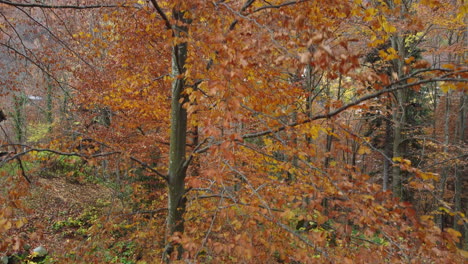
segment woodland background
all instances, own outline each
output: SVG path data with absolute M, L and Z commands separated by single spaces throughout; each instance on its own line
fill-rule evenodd
M 179 263 L 462 263 L 468 259 L 467 77 L 466 55 L 468 3 L 461 0 L 257 0 L 129 1 L 0 0 L 0 127 L 0 257 L 8 263 Z M 50 252 L 44 256 L 35 256 L 30 249 L 42 245 Z

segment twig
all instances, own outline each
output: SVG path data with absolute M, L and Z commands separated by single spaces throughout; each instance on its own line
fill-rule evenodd
M 278 9 L 282 7 L 283 7 L 300 3 L 307 1 L 305 0 L 302 0 L 298 1 L 292 1 L 276 5 L 268 5 L 260 7 L 254 10 L 253 13 L 259 12 L 259 11 L 267 9 Z
M 238 201 L 231 196 L 227 196 L 222 194 L 209 194 L 211 195 L 206 195 L 196 196 L 195 199 L 202 199 L 219 198 L 224 199 L 226 198 L 238 205 L 247 206 L 255 206 L 250 204 Z M 263 205 L 255 205 L 258 207 L 264 209 L 270 209 L 271 211 L 280 212 L 284 212 L 284 210 L 276 208 L 267 207 Z
M 161 9 L 156 0 L 151 0 L 151 2 L 155 8 L 157 12 L 161 17 L 164 21 L 166 26 L 166 29 L 172 29 L 172 26 L 168 18 L 162 9 Z
M 21 3 L 3 0 L 0 0 L 0 4 L 5 4 L 10 6 L 34 8 L 34 7 L 38 8 L 53 9 L 86 9 L 107 8 L 126 7 L 128 6 L 122 5 L 102 5 L 104 4 L 98 5 L 86 5 L 82 6 L 76 5 L 49 5 L 45 4 L 27 3 Z
M 16 159 L 31 152 L 48 152 L 59 155 L 64 156 L 70 156 L 81 157 L 87 159 L 115 155 L 120 154 L 124 154 L 120 151 L 113 151 L 88 155 L 75 152 L 65 152 L 51 149 L 43 148 L 33 148 L 27 145 L 17 144 L 9 144 L 12 146 L 20 146 L 30 148 L 14 155 L 0 162 L 0 165 L 14 159 Z M 146 163 L 131 155 L 129 158 L 143 166 L 146 169 L 154 173 L 167 182 L 167 176 L 166 176 L 150 166 Z M 9 145 L 2 145 L 0 147 L 4 147 Z
M 167 208 L 157 208 L 159 209 L 149 210 L 143 210 L 129 213 L 119 214 L 121 216 L 133 215 L 142 214 L 151 214 L 158 213 L 162 211 L 166 211 L 169 209 Z
M 7 158 L 0 163 L 0 166 L 4 164 L 8 160 L 15 159 L 17 160 L 21 170 L 22 174 L 22 175 L 29 184 L 31 184 L 31 180 L 29 178 L 26 174 L 26 172 L 24 166 L 20 157 L 15 155 L 10 159 Z M 0 127 L 5 136 L 10 143 L 11 141 L 3 126 L 0 125 Z M 16 145 L 12 145 L 16 153 L 17 150 L 15 146 Z
M 294 127 L 308 123 L 309 123 L 315 120 L 323 119 L 327 119 L 333 117 L 346 110 L 363 102 L 377 97 L 381 95 L 399 90 L 413 86 L 419 85 L 427 83 L 440 81 L 463 82 L 468 82 L 468 79 L 460 78 L 433 78 L 419 81 L 412 83 L 402 85 L 398 85 L 392 84 L 388 86 L 389 88 L 381 90 L 371 94 L 362 97 L 339 108 L 325 114 L 317 115 L 307 119 L 297 122 L 292 123 L 287 126 L 282 126 L 276 129 L 272 130 L 268 130 L 242 135 L 243 139 L 259 137 L 282 131 L 289 127 Z M 461 71 L 458 73 L 467 72 L 468 70 L 464 71 Z
M 221 194 L 221 199 L 219 200 L 217 208 L 211 220 L 210 226 L 209 227 L 204 238 L 200 247 L 196 254 L 195 253 L 194 259 L 197 259 L 198 256 L 203 248 L 204 248 L 209 236 L 210 235 L 214 225 L 217 215 L 221 209 L 221 204 L 222 204 L 224 200 L 223 191 Z

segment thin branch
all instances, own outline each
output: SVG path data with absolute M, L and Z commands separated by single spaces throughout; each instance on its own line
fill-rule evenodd
M 307 119 L 297 122 L 292 123 L 287 126 L 282 126 L 274 130 L 268 130 L 242 135 L 243 139 L 259 137 L 283 131 L 289 127 L 294 127 L 308 123 L 309 123 L 315 120 L 323 119 L 327 119 L 335 116 L 346 110 L 363 102 L 380 96 L 380 95 L 392 92 L 410 87 L 438 81 L 463 82 L 468 82 L 468 79 L 462 78 L 446 78 L 442 77 L 427 79 L 403 85 L 399 85 L 392 87 L 394 84 L 387 86 L 391 88 L 384 89 L 368 95 L 362 97 L 354 101 L 332 111 L 325 114 L 317 115 Z M 461 73 L 468 72 L 468 70 L 458 72 Z M 444 76 L 451 75 L 455 73 L 445 74 Z
M 102 4 L 98 5 L 86 5 L 82 6 L 76 5 L 49 5 L 45 4 L 27 3 L 21 3 L 3 0 L 0 0 L 0 4 L 5 4 L 10 6 L 19 7 L 37 8 L 54 9 L 86 9 L 107 8 L 128 7 L 124 5 L 106 5 Z
M 193 150 L 189 156 L 185 161 L 183 164 L 182 169 L 186 171 L 189 166 L 194 157 L 195 154 L 198 153 L 199 150 L 201 146 L 207 142 L 208 138 L 206 138 L 196 146 Z
M 163 179 L 167 182 L 168 181 L 168 177 L 150 166 L 146 163 L 132 156 L 131 155 L 130 159 L 138 163 L 144 167 L 145 168 L 159 176 L 159 177 Z
M 328 253 L 319 248 L 311 241 L 307 238 L 299 234 L 288 226 L 278 221 L 276 221 L 272 219 L 267 216 L 262 214 L 266 219 L 274 223 L 281 228 L 294 236 L 309 246 L 314 248 L 316 251 L 325 256 L 325 258 L 329 259 L 328 254 Z
M 170 76 L 170 74 L 166 74 L 162 75 L 153 79 L 152 81 L 156 81 L 168 76 Z
M 461 158 L 463 158 L 468 157 L 468 154 L 464 154 L 451 158 L 435 163 L 432 164 L 428 166 L 426 166 L 422 169 L 426 170 L 428 169 L 444 163 L 454 160 Z
M 166 29 L 172 29 L 172 26 L 168 18 L 162 9 L 161 9 L 156 0 L 151 0 L 151 2 L 155 8 L 157 12 L 161 17 L 164 21 L 166 26 Z
M 396 165 L 395 164 L 391 158 L 387 156 L 384 152 L 380 150 L 369 142 L 364 138 L 353 132 L 344 127 L 343 125 L 339 124 L 338 125 L 339 127 L 347 133 L 361 140 L 360 144 L 361 143 L 368 146 L 373 150 L 377 152 L 392 165 Z
M 243 15 L 242 13 L 235 10 L 232 7 L 225 3 L 221 3 L 221 5 L 225 6 L 230 12 L 238 16 L 251 22 L 257 26 L 258 27 L 265 30 L 266 31 L 270 34 L 270 38 L 271 40 L 277 47 L 280 50 L 285 54 L 287 54 L 292 57 L 294 58 L 298 58 L 299 57 L 295 54 L 290 53 L 289 50 L 284 47 L 276 40 L 274 31 L 266 26 L 267 25 L 263 25 L 257 21 L 258 20 L 253 19 L 247 15 Z M 233 30 L 235 26 L 236 20 L 231 25 L 229 29 L 229 31 Z
M 222 192 L 221 195 L 221 199 L 219 200 L 217 208 L 211 220 L 210 226 L 209 227 L 203 240 L 202 239 L 202 243 L 199 248 L 199 249 L 195 255 L 194 257 L 195 261 L 202 250 L 205 246 L 209 236 L 211 233 L 216 219 L 218 214 L 221 209 L 221 206 L 224 200 L 224 197 Z
M 57 36 L 47 27 L 38 21 L 21 8 L 19 7 L 15 7 L 27 16 L 28 18 L 48 32 L 50 36 L 51 36 L 59 43 L 68 50 L 80 60 L 90 67 L 94 72 L 95 70 L 95 69 L 93 65 L 92 65 L 88 62 L 81 56 L 75 51 L 71 48 L 62 40 Z
M 29 184 L 31 184 L 31 180 L 29 178 L 26 174 L 26 170 L 25 169 L 22 161 L 20 157 L 20 156 L 14 156 L 8 160 L 15 159 L 16 159 L 20 167 L 22 174 L 22 175 Z M 3 126 L 0 126 L 1 129 L 7 139 L 7 140 L 11 142 L 11 140 L 8 135 Z M 0 164 L 6 163 L 6 161 L 9 158 L 5 158 L 7 159 L 3 160 L 2 161 Z M 17 146 L 13 145 L 14 150 L 17 151 L 16 147 Z
M 259 12 L 259 11 L 267 9 L 278 9 L 282 7 L 283 7 L 300 3 L 306 2 L 306 0 L 302 0 L 298 1 L 292 1 L 276 5 L 268 5 L 260 7 L 254 10 L 253 13 Z
M 255 2 L 255 0 L 247 0 L 242 7 L 240 12 L 243 12 Z M 233 21 L 229 27 L 229 30 L 232 31 L 235 27 L 238 22 L 237 18 L 236 20 Z
M 168 210 L 168 208 L 160 208 L 152 210 L 147 210 L 135 211 L 135 212 L 119 214 L 119 216 L 125 216 L 141 214 L 153 214 Z
M 25 54 L 24 54 L 16 49 L 15 48 L 3 43 L 0 43 L 0 46 L 4 46 L 5 48 L 9 49 L 15 53 L 16 54 L 22 57 L 37 67 L 45 74 L 58 84 L 59 87 L 65 92 L 66 92 L 66 88 L 65 90 L 64 88 L 61 81 L 60 81 L 47 70 L 46 70 L 44 66 L 39 63 L 41 62 L 37 62 Z M 76 88 L 69 84 L 65 84 L 68 86 L 74 89 L 75 90 L 79 90 Z
M 255 189 L 248 179 L 248 177 L 238 170 L 230 165 L 226 160 L 222 162 L 232 171 L 239 175 L 247 184 L 251 190 L 257 197 L 259 200 L 263 205 L 270 215 L 272 215 L 271 211 L 273 210 L 271 208 L 267 203 L 261 196 L 258 192 L 257 189 Z
M 238 201 L 231 196 L 227 196 L 222 194 L 210 194 L 208 195 L 204 195 L 196 196 L 195 199 L 204 199 L 217 198 L 226 199 L 226 198 L 230 200 L 235 204 L 237 205 L 248 206 L 253 206 L 264 209 L 270 209 L 271 211 L 280 212 L 284 212 L 284 210 L 276 208 L 267 207 L 263 205 L 254 205 L 247 203 L 245 203 Z
M 65 152 L 51 149 L 41 148 L 32 148 L 26 145 L 18 144 L 12 144 L 8 145 L 4 145 L 0 146 L 0 147 L 13 146 L 18 146 L 27 147 L 28 149 L 18 153 L 0 162 L 0 166 L 5 163 L 14 159 L 16 159 L 29 153 L 34 151 L 39 152 L 47 152 L 63 156 L 70 156 L 79 157 L 87 159 L 102 157 L 114 155 L 123 154 L 121 151 L 115 151 L 99 153 L 88 155 L 75 152 Z M 138 163 L 146 169 L 154 173 L 167 182 L 167 176 L 166 176 L 150 166 L 146 163 L 132 156 L 128 157 L 134 161 Z

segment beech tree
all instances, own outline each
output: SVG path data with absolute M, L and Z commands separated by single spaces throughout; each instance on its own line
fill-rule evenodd
M 402 147 L 407 141 L 410 94 L 439 83 L 443 90 L 466 94 L 467 69 L 461 57 L 462 47 L 432 50 L 418 58 L 412 51 L 423 48 L 436 32 L 452 30 L 461 36 L 467 28 L 463 17 L 468 7 L 460 1 L 360 1 L 254 1 L 123 1 L 92 1 L 75 5 L 53 0 L 50 4 L 0 0 L 4 21 L 10 21 L 7 11 L 13 8 L 24 12 L 32 27 L 44 28 L 48 37 L 41 40 L 41 50 L 30 52 L 17 49 L 25 35 L 11 35 L 21 24 L 2 22 L 2 46 L 32 64 L 46 75 L 46 121 L 50 126 L 48 133 L 54 140 L 37 143 L 30 141 L 4 163 L 35 152 L 49 152 L 57 155 L 82 157 L 91 166 L 102 168 L 116 183 L 123 170 L 127 176 L 119 191 L 131 186 L 133 200 L 125 201 L 123 210 L 95 224 L 88 247 L 96 252 L 108 237 L 119 239 L 114 223 L 126 223 L 129 214 L 133 221 L 120 231 L 132 228 L 132 234 L 121 235 L 141 245 L 139 261 L 151 262 L 156 258 L 164 261 L 273 263 L 349 263 L 461 261 L 468 254 L 460 248 L 461 226 L 468 230 L 459 189 L 455 207 L 444 200 L 445 178 L 413 163 L 407 149 Z M 402 190 L 432 197 L 438 206 L 424 211 L 405 200 Z M 53 125 L 52 84 L 60 88 L 65 126 Z M 383 147 L 377 147 L 370 136 L 361 134 L 361 127 L 385 133 Z M 5 219 L 0 225 L 1 234 L 12 228 L 13 216 L 6 205 L 0 212 Z M 460 58 L 443 64 L 428 61 L 428 54 L 438 52 Z M 440 211 L 456 217 L 453 228 L 433 222 Z M 376 114 L 384 117 L 384 128 L 358 120 Z M 83 253 L 81 261 L 99 261 L 99 255 L 89 256 Z M 460 114 L 460 136 L 464 133 L 464 109 Z M 144 176 L 153 179 L 141 185 L 135 178 Z M 459 148 L 466 149 L 463 135 L 457 143 Z M 10 143 L 3 146 L 19 146 L 22 142 Z M 85 139 L 92 147 L 81 147 Z M 447 139 L 443 153 L 449 152 Z M 460 177 L 456 176 L 456 186 L 460 187 Z M 141 216 L 148 213 L 154 217 L 150 219 Z M 435 191 L 437 184 L 442 194 Z

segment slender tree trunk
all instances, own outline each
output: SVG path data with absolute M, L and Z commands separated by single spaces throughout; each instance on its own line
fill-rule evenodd
M 466 169 L 457 166 L 455 172 L 455 210 L 458 212 L 463 212 L 466 216 L 468 212 L 468 206 L 466 206 L 466 199 L 463 199 L 462 194 L 466 192 L 466 188 L 463 183 L 465 182 L 468 177 L 464 176 L 463 172 L 466 172 Z M 460 123 L 458 136 L 459 138 L 460 145 L 465 144 L 466 138 L 465 132 L 467 115 L 466 114 L 467 102 L 465 93 L 461 94 L 460 102 L 459 123 Z M 468 225 L 458 225 L 459 216 L 456 216 L 454 223 L 454 229 L 458 231 L 463 234 L 464 239 L 460 239 L 460 248 L 464 248 L 466 250 L 468 247 Z
M 450 91 L 446 94 L 445 101 L 445 110 L 444 131 L 444 153 L 447 154 L 448 152 L 449 138 L 449 127 L 450 121 L 449 123 L 450 115 Z M 440 193 L 440 199 L 444 200 L 445 191 L 445 187 L 447 180 L 449 168 L 445 165 L 441 172 L 439 189 Z M 438 216 L 437 223 L 438 223 L 441 229 L 445 228 L 444 227 L 444 221 L 443 223 L 444 216 L 445 215 L 441 214 L 439 215 Z
M 456 165 L 454 169 L 455 170 L 454 175 L 455 179 L 454 186 L 454 208 L 456 212 L 462 212 L 461 199 L 462 185 L 461 176 L 458 171 L 459 171 L 458 165 Z M 453 226 L 453 228 L 461 233 L 462 233 L 462 225 L 458 224 L 458 222 L 461 218 L 457 213 L 454 217 Z M 461 247 L 462 245 L 462 240 L 461 238 L 458 246 Z
M 183 93 L 185 84 L 185 79 L 181 77 L 185 70 L 185 65 L 187 54 L 187 42 L 177 44 L 173 47 L 172 56 L 172 76 L 173 80 L 172 85 L 171 118 L 170 143 L 169 168 L 168 179 L 168 210 L 166 232 L 166 245 L 164 253 L 164 258 L 168 261 L 172 252 L 176 251 L 180 259 L 182 252 L 182 246 L 173 244 L 170 239 L 176 232 L 184 233 L 184 220 L 183 216 L 186 204 L 185 191 L 186 163 L 185 165 L 186 157 L 187 117 L 187 112 L 182 105 L 186 102 L 186 98 Z M 175 37 L 179 37 L 187 33 L 187 28 L 175 26 L 174 31 Z M 173 15 L 175 19 L 187 24 L 187 21 L 183 21 L 183 12 L 174 10 Z
M 390 121 L 391 116 L 390 115 L 386 115 L 384 122 L 385 122 L 385 134 L 384 149 L 385 159 L 384 157 L 383 180 L 383 191 L 385 191 L 389 190 L 389 186 L 390 162 L 386 157 L 392 157 L 392 151 L 391 142 L 392 138 L 391 134 L 392 132 L 391 119 Z
M 402 153 L 400 151 L 400 144 L 402 140 L 401 130 L 402 122 L 402 114 L 400 113 L 399 106 L 397 105 L 394 108 L 393 119 L 394 123 L 393 148 L 392 153 L 393 151 L 393 157 L 401 157 Z M 397 197 L 402 198 L 403 195 L 402 190 L 402 185 L 401 172 L 399 166 L 394 166 L 392 169 L 392 188 L 394 196 Z M 396 101 L 395 104 L 398 104 Z
M 431 83 L 430 86 L 432 90 L 431 93 L 432 91 L 433 99 L 432 97 L 433 103 L 433 110 L 434 116 L 432 122 L 432 138 L 436 139 L 436 122 L 437 118 L 435 117 L 435 113 L 437 109 L 437 104 L 438 97 L 437 93 L 438 89 L 437 87 L 437 83 Z
M 312 117 L 312 111 L 313 97 L 312 93 L 313 89 L 312 78 L 312 67 L 309 63 L 305 68 L 304 73 L 304 80 L 303 84 L 304 90 L 308 92 L 308 95 L 306 101 L 306 113 L 309 118 Z M 312 137 L 306 134 L 305 139 L 308 148 L 312 148 Z M 310 162 L 312 158 L 309 155 L 308 160 Z
M 406 110 L 405 109 L 406 102 L 407 100 L 406 91 L 402 90 L 398 90 L 395 94 L 396 100 L 393 106 L 393 120 L 394 126 L 393 149 L 393 157 L 400 157 L 405 153 L 403 153 L 401 144 L 403 140 L 403 136 L 402 131 L 404 125 L 406 121 L 405 114 Z M 399 58 L 393 61 L 394 70 L 398 77 L 399 78 L 403 77 L 404 74 L 403 69 L 404 64 L 403 60 L 406 56 L 405 51 L 404 38 L 398 35 L 391 37 L 392 47 L 398 52 Z M 400 169 L 398 166 L 394 166 L 392 170 L 392 187 L 393 193 L 395 197 L 403 198 L 403 194 L 402 177 Z
M 53 91 L 53 87 L 50 81 L 48 80 L 47 88 L 46 105 L 47 103 L 46 114 L 46 120 L 49 126 L 48 130 L 50 132 L 52 128 L 53 118 L 53 99 L 52 95 Z
M 22 93 L 18 94 L 20 95 L 14 95 L 13 99 L 14 101 L 14 112 L 11 114 L 13 115 L 14 129 L 16 134 L 16 138 L 17 142 L 21 144 L 24 143 L 25 137 L 25 126 L 26 120 L 24 110 L 24 106 L 26 102 L 26 96 Z

